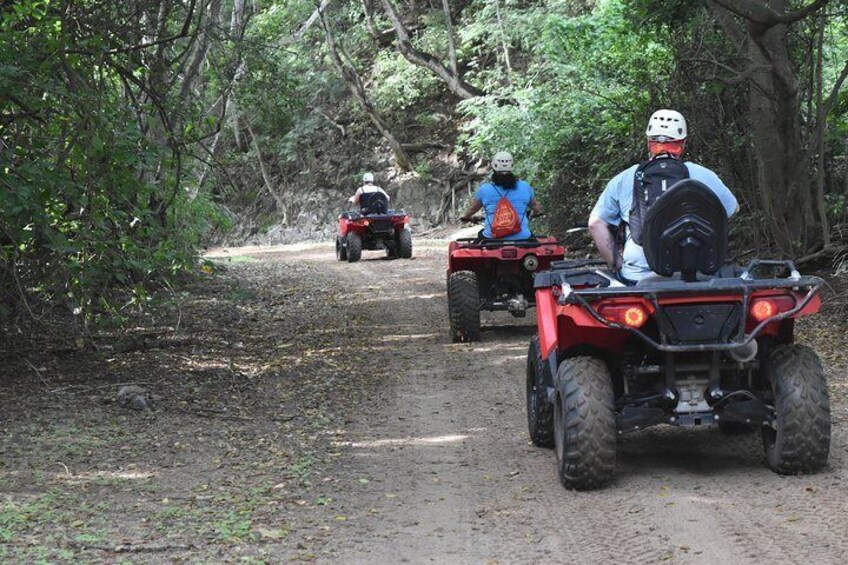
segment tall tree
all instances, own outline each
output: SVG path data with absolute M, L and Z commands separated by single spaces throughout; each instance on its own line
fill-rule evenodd
M 450 43 L 452 68 L 446 68 L 442 62 L 432 55 L 415 48 L 412 43 L 410 35 L 397 10 L 390 0 L 381 0 L 385 11 L 393 25 L 397 39 L 398 49 L 405 58 L 412 63 L 427 69 L 433 73 L 443 81 L 453 93 L 464 99 L 474 98 L 483 94 L 481 90 L 468 83 L 459 75 L 454 63 L 456 59 L 455 44 L 451 39 Z M 450 21 L 450 14 L 448 9 L 447 16 Z
M 411 161 L 402 145 L 393 134 L 383 118 L 371 102 L 359 75 L 356 70 L 347 58 L 343 58 L 340 48 L 337 44 L 324 8 L 323 3 L 318 9 L 320 20 L 325 33 L 326 43 L 331 60 L 352 94 L 375 127 L 387 141 L 395 157 L 396 163 L 401 170 L 408 171 L 412 170 Z
M 748 116 L 757 163 L 758 192 L 773 236 L 780 247 L 787 252 L 810 251 L 825 241 L 826 220 L 819 202 L 810 161 L 818 146 L 814 138 L 823 133 L 823 120 L 819 132 L 805 126 L 801 119 L 801 98 L 795 62 L 789 46 L 789 26 L 813 15 L 827 4 L 829 0 L 816 0 L 797 10 L 792 10 L 788 0 L 771 0 L 767 3 L 756 0 L 708 0 L 707 5 L 745 63 L 740 73 L 749 86 Z M 848 73 L 847 63 L 826 101 L 822 103 L 821 119 L 828 114 Z

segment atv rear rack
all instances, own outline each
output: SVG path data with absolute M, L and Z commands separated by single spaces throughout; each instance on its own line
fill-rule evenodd
M 807 306 L 824 283 L 821 278 L 813 276 L 801 276 L 791 261 L 766 261 L 754 260 L 735 278 L 717 278 L 704 281 L 686 282 L 676 280 L 654 281 L 644 286 L 629 286 L 613 285 L 574 289 L 567 280 L 572 277 L 584 280 L 591 270 L 582 268 L 559 271 L 550 271 L 536 276 L 535 288 L 543 288 L 562 285 L 562 293 L 556 302 L 563 304 L 579 305 L 598 322 L 610 328 L 628 331 L 655 349 L 666 352 L 690 352 L 727 351 L 745 346 L 757 337 L 767 325 L 793 317 Z M 741 316 L 735 337 L 725 343 L 694 343 L 684 344 L 660 343 L 638 329 L 622 325 L 602 317 L 591 302 L 605 298 L 634 297 L 650 301 L 656 313 L 662 309 L 659 303 L 660 298 L 667 298 L 671 296 L 707 296 L 716 294 L 741 294 Z M 752 293 L 759 290 L 782 290 L 798 290 L 807 289 L 805 296 L 791 309 L 763 320 L 749 333 L 745 333 L 746 315 Z M 784 267 L 791 273 L 787 278 L 754 279 L 751 274 L 761 266 Z M 595 271 L 596 277 L 612 279 L 606 274 Z

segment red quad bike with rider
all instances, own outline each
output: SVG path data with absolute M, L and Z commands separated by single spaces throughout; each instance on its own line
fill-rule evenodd
M 794 343 L 795 319 L 819 312 L 821 278 L 801 275 L 791 261 L 754 260 L 746 268 L 723 266 L 727 243 L 727 213 L 714 193 L 696 180 L 681 180 L 655 201 L 643 219 L 643 246 L 650 269 L 658 275 L 626 287 L 607 271 L 603 261 L 561 261 L 535 277 L 538 335 L 531 339 L 527 361 L 526 386 L 529 435 L 536 446 L 554 447 L 560 481 L 568 488 L 589 491 L 611 482 L 616 464 L 616 436 L 660 424 L 688 427 L 718 426 L 725 431 L 760 428 L 767 466 L 781 474 L 812 473 L 824 468 L 828 458 L 831 426 L 827 385 L 820 360 L 811 348 Z
M 518 240 L 467 238 L 450 242 L 447 275 L 447 288 L 451 339 L 455 342 L 480 340 L 480 311 L 506 310 L 516 317 L 525 317 L 527 309 L 535 305 L 535 296 L 533 286 L 533 276 L 538 271 L 550 269 L 553 262 L 564 259 L 565 249 L 552 237 L 541 236 Z M 473 218 L 473 222 L 480 223 L 483 218 Z
M 336 256 L 339 261 L 355 262 L 360 260 L 362 250 L 375 250 L 384 249 L 388 258 L 398 257 L 408 259 L 412 257 L 412 235 L 409 228 L 410 216 L 402 210 L 388 210 L 387 201 L 376 196 L 371 201 L 361 202 L 361 210 L 343 212 L 339 217 L 339 228 L 335 243 Z

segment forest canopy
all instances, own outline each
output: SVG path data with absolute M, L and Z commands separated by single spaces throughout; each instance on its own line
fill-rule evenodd
M 508 149 L 516 156 L 520 174 L 536 187 L 556 231 L 585 216 L 605 183 L 615 173 L 644 157 L 644 125 L 652 110 L 666 106 L 680 111 L 689 119 L 689 157 L 716 170 L 739 197 L 749 221 L 734 223 L 734 234 L 775 255 L 839 255 L 848 218 L 848 88 L 848 3 L 843 0 L 574 0 L 173 0 L 81 1 L 25 0 L 0 6 L 0 289 L 4 319 L 35 316 L 38 308 L 60 306 L 84 320 L 143 302 L 149 290 L 196 269 L 198 252 L 212 230 L 220 231 L 250 213 L 262 229 L 331 219 L 341 196 L 367 167 L 389 180 L 415 178 L 424 197 L 436 201 L 433 223 L 450 219 L 450 202 L 481 176 L 483 163 L 497 149 Z

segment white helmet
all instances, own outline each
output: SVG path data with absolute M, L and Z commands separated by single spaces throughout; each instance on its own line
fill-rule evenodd
M 514 162 L 511 154 L 502 150 L 494 155 L 491 162 L 492 169 L 496 172 L 512 172 Z
M 365 173 L 363 176 L 362 181 L 365 183 L 373 183 L 374 181 L 374 175 L 371 173 Z
M 667 109 L 660 109 L 653 113 L 649 120 L 646 131 L 646 136 L 653 138 L 661 136 L 667 137 L 669 141 L 677 141 L 686 139 L 687 135 L 687 127 L 685 119 L 679 112 Z

